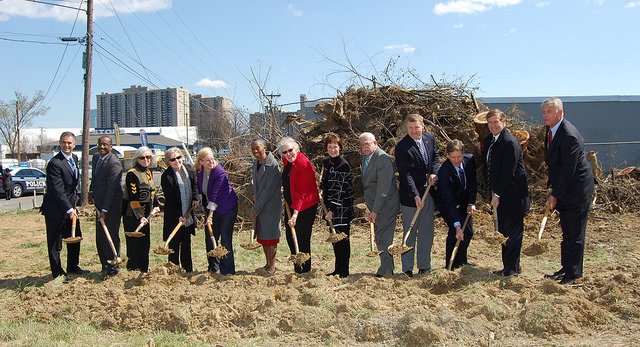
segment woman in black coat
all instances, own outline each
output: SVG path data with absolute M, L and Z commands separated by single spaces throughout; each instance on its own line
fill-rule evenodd
M 183 217 L 191 207 L 198 204 L 198 194 L 195 175 L 195 172 L 186 169 L 183 163 L 183 156 L 181 151 L 176 147 L 172 147 L 165 152 L 165 161 L 171 166 L 161 175 L 161 184 L 165 199 L 165 207 L 163 231 L 163 240 L 166 241 L 173 230 L 179 222 L 183 222 L 183 224 L 169 243 L 169 248 L 175 252 L 168 255 L 168 260 L 177 265 L 181 265 L 186 272 L 193 272 L 191 252 L 191 235 L 195 235 L 195 228 L 196 224 L 195 213 L 193 212 L 185 218 Z
M 5 196 L 6 200 L 10 200 L 12 198 L 11 197 L 12 176 L 9 168 L 4 169 L 4 176 L 2 181 L 3 183 L 3 189 L 5 192 Z

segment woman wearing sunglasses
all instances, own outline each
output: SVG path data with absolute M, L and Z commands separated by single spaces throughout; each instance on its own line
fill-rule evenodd
M 196 181 L 195 172 L 186 169 L 183 163 L 183 156 L 181 150 L 176 147 L 172 147 L 165 152 L 165 161 L 171 166 L 161 175 L 161 184 L 165 199 L 165 208 L 163 230 L 163 240 L 166 240 L 179 222 L 183 222 L 183 224 L 169 243 L 169 248 L 173 250 L 173 253 L 168 255 L 168 260 L 172 263 L 179 265 L 187 272 L 193 272 L 190 235 L 195 235 L 195 229 L 196 221 L 194 212 L 183 218 L 191 207 L 198 204 L 198 193 Z
M 202 205 L 207 215 L 206 224 L 212 226 L 214 237 L 220 240 L 219 244 L 227 249 L 229 253 L 223 258 L 208 257 L 208 268 L 209 272 L 214 273 L 219 270 L 221 274 L 225 275 L 230 274 L 235 274 L 234 254 L 232 244 L 233 227 L 237 216 L 238 208 L 238 197 L 229 182 L 226 172 L 219 163 L 215 160 L 213 152 L 211 148 L 205 147 L 198 152 L 197 159 L 194 168 L 196 172 L 198 191 L 202 196 Z M 207 231 L 205 231 L 205 240 L 207 253 L 213 249 L 213 244 Z
M 282 174 L 282 183 L 284 199 L 289 206 L 292 214 L 290 219 L 286 217 L 288 221 L 285 226 L 286 230 L 286 237 L 291 253 L 295 255 L 295 247 L 291 232 L 291 226 L 295 227 L 299 248 L 299 252 L 304 253 L 311 254 L 310 244 L 312 229 L 319 201 L 319 197 L 314 168 L 306 156 L 300 152 L 298 143 L 290 137 L 285 137 L 278 143 L 278 150 L 283 159 L 284 168 Z M 298 273 L 305 273 L 311 270 L 311 258 L 301 264 L 294 264 L 294 270 Z
M 142 223 L 146 224 L 138 231 L 145 235 L 138 237 L 126 236 L 127 252 L 128 261 L 127 266 L 127 270 L 138 270 L 144 272 L 148 272 L 149 262 L 150 236 L 150 227 L 147 218 L 153 210 L 159 211 L 159 205 L 154 193 L 155 191 L 152 172 L 149 170 L 149 166 L 156 165 L 151 151 L 147 146 L 142 146 L 136 151 L 132 160 L 132 168 L 126 173 L 122 207 L 123 223 L 124 232 L 133 232 Z

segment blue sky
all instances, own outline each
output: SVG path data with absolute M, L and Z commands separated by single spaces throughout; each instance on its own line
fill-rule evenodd
M 487 97 L 597 95 L 637 95 L 640 82 L 640 45 L 637 37 L 640 32 L 640 1 L 580 0 L 560 0 L 348 1 L 312 1 L 114 0 L 95 0 L 94 36 L 95 46 L 91 104 L 95 108 L 96 94 L 117 92 L 132 85 L 144 85 L 162 88 L 183 86 L 193 93 L 231 97 L 236 107 L 253 112 L 259 111 L 260 106 L 250 82 L 252 70 L 264 76 L 269 72 L 265 91 L 281 94 L 278 104 L 295 103 L 303 93 L 310 99 L 335 96 L 336 88 L 344 91 L 350 76 L 341 72 L 342 68 L 325 57 L 341 63 L 352 62 L 364 76 L 385 68 L 390 58 L 397 59 L 397 68 L 411 67 L 427 82 L 432 74 L 436 79 L 471 78 L 479 88 L 477 95 Z M 75 10 L 22 0 L 0 0 L 0 51 L 2 55 L 0 100 L 9 101 L 15 89 L 32 96 L 35 90 L 48 91 L 45 103 L 52 110 L 33 122 L 33 127 L 81 127 L 83 94 L 82 46 L 78 44 L 62 45 L 59 37 L 86 35 L 86 16 Z M 41 0 L 77 8 L 80 1 Z M 297 105 L 284 107 L 293 112 Z

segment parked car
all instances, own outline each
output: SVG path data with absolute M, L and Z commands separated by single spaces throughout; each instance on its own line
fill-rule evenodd
M 34 191 L 41 193 L 44 192 L 46 184 L 46 174 L 41 170 L 35 168 L 21 167 L 16 167 L 11 170 L 12 180 L 12 190 L 11 188 L 12 197 L 16 198 L 21 196 L 25 193 L 30 193 Z M 0 180 L 0 186 L 1 184 L 1 178 Z

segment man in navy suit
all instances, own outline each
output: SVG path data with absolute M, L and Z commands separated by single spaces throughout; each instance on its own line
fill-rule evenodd
M 483 153 L 484 169 L 492 193 L 491 206 L 497 209 L 499 232 L 508 238 L 502 245 L 502 255 L 503 269 L 494 271 L 495 275 L 512 276 L 520 274 L 520 254 L 522 245 L 524 226 L 524 216 L 529 212 L 530 206 L 526 173 L 523 159 L 521 146 L 517 140 L 506 127 L 506 117 L 503 112 L 497 109 L 491 109 L 486 117 L 490 132 L 484 141 Z
M 563 104 L 559 98 L 552 97 L 545 100 L 542 104 L 542 113 L 546 131 L 545 142 L 545 161 L 548 167 L 549 179 L 549 184 L 552 190 L 546 203 L 551 209 L 555 208 L 559 212 L 563 238 L 561 245 L 561 269 L 545 277 L 560 281 L 561 284 L 571 284 L 583 275 L 583 261 L 586 227 L 591 200 L 594 190 L 594 180 L 592 172 L 584 153 L 584 142 L 583 138 L 576 128 L 567 120 L 563 118 Z
M 399 177 L 399 197 L 402 213 L 402 220 L 404 232 L 403 237 L 409 229 L 413 217 L 419 209 L 418 217 L 407 240 L 407 246 L 415 247 L 401 255 L 402 269 L 408 277 L 413 277 L 414 255 L 416 256 L 417 267 L 420 274 L 431 271 L 431 252 L 434 235 L 434 199 L 435 189 L 431 190 L 424 204 L 421 199 L 426 190 L 427 183 L 434 184 L 438 181 L 437 173 L 440 165 L 439 156 L 435 143 L 435 138 L 433 134 L 424 131 L 423 117 L 417 114 L 412 114 L 407 117 L 406 124 L 408 134 L 396 145 L 395 156 Z
M 46 170 L 46 194 L 41 208 L 41 212 L 45 218 L 49 259 L 53 278 L 69 274 L 84 274 L 90 272 L 79 268 L 80 243 L 67 243 L 67 273 L 61 268 L 60 254 L 62 247 L 62 239 L 71 236 L 71 230 L 72 218 L 77 216 L 75 209 L 77 200 L 77 193 L 76 189 L 79 177 L 78 157 L 71 153 L 76 144 L 75 135 L 70 132 L 62 132 L 59 142 L 61 151 L 48 162 Z M 76 221 L 76 237 L 82 237 L 79 220 Z
M 438 207 L 445 221 L 450 228 L 446 240 L 446 267 L 448 268 L 450 259 L 457 240 L 461 241 L 451 268 L 455 269 L 464 265 L 476 265 L 467 261 L 467 250 L 473 234 L 472 219 L 470 215 L 464 231 L 462 227 L 467 214 L 472 215 L 476 209 L 477 187 L 476 164 L 473 154 L 464 152 L 464 145 L 460 140 L 454 139 L 447 144 L 446 151 L 447 160 L 441 166 L 438 172 L 438 189 L 440 197 Z
M 116 275 L 119 271 L 119 266 L 109 263 L 115 256 L 101 224 L 99 220 L 103 219 L 108 230 L 113 244 L 118 254 L 120 253 L 120 240 L 119 233 L 121 217 L 121 207 L 123 192 L 121 184 L 122 176 L 122 166 L 116 154 L 112 153 L 112 139 L 108 136 L 103 136 L 98 139 L 97 149 L 98 153 L 94 154 L 92 160 L 92 176 L 90 190 L 90 198 L 94 203 L 96 208 L 100 211 L 96 221 L 96 244 L 100 261 L 102 265 L 102 271 L 105 275 L 110 276 Z

